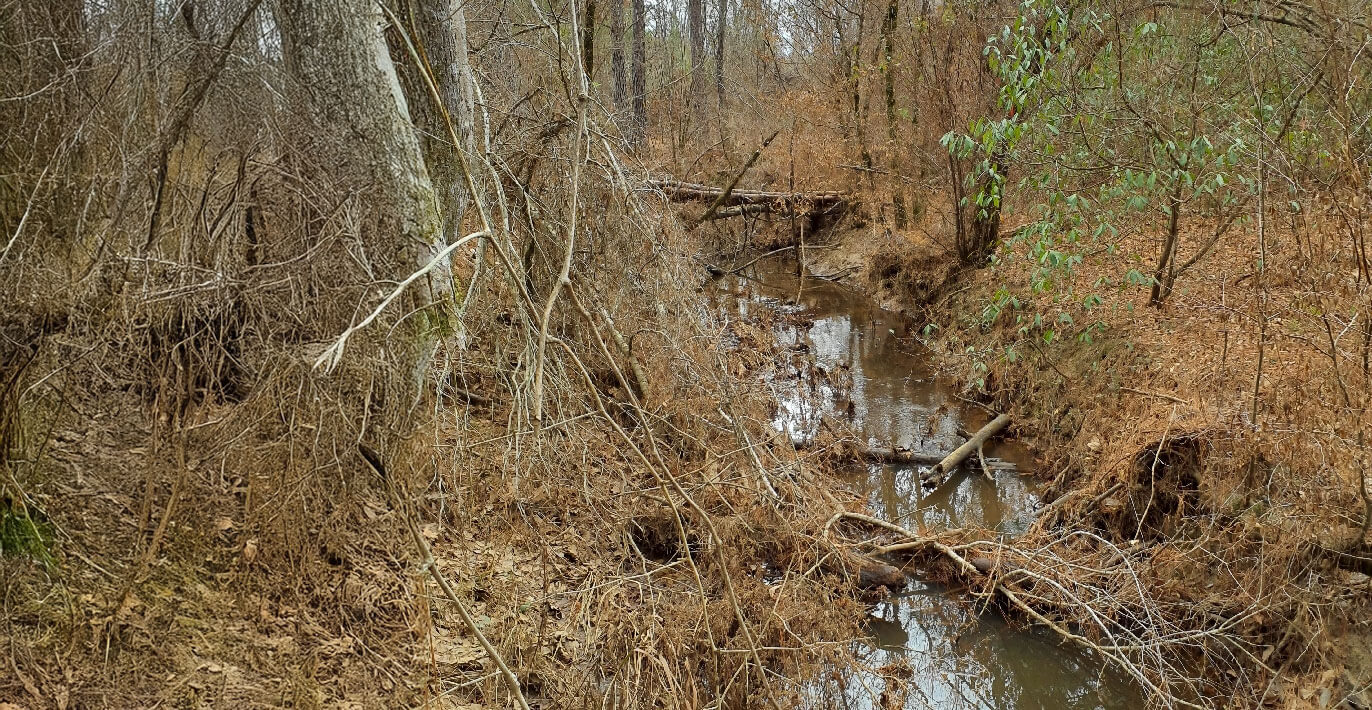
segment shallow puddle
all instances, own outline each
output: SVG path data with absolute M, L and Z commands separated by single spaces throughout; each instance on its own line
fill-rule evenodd
M 905 448 L 922 453 L 945 455 L 965 439 L 957 432 L 977 429 L 989 419 L 984 411 L 959 399 L 951 383 L 936 376 L 909 320 L 874 306 L 864 295 L 825 280 L 796 278 L 794 261 L 763 262 L 745 275 L 719 279 L 720 306 L 744 316 L 760 306 L 776 312 L 775 336 L 792 351 L 791 372 L 769 380 L 778 406 L 772 423 L 801 444 L 813 437 L 828 418 L 849 420 L 871 446 Z M 847 708 L 1044 708 L 1105 709 L 1141 707 L 1141 698 L 1134 688 L 1095 659 L 1038 632 L 1011 630 L 994 611 L 978 614 L 937 584 L 916 581 L 905 591 L 876 605 L 868 619 L 869 638 L 859 641 L 858 654 L 869 670 L 831 674 L 814 693 L 816 706 Z M 990 477 L 965 468 L 933 491 L 921 487 L 919 466 L 871 464 L 854 471 L 849 484 L 867 495 L 874 514 L 910 528 L 983 527 L 1009 537 L 1024 531 L 1032 521 L 1038 500 L 1036 481 L 1026 476 L 1036 466 L 1031 452 L 1014 442 L 996 442 L 985 447 L 995 469 Z

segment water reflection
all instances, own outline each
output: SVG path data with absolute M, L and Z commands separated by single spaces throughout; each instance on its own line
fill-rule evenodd
M 755 276 L 722 279 L 723 307 L 745 317 L 759 303 L 779 314 L 774 335 L 794 353 L 789 376 L 771 379 L 778 407 L 773 423 L 799 443 L 814 437 L 826 417 L 848 417 L 871 446 L 907 448 L 922 453 L 945 454 L 963 441 L 958 429 L 975 429 L 987 421 L 987 414 L 959 400 L 950 384 L 935 376 L 904 317 L 873 306 L 864 296 L 827 281 L 795 278 L 794 261 L 760 265 Z M 814 706 L 850 708 L 1035 708 L 1108 709 L 1141 706 L 1138 693 L 1114 675 L 1103 673 L 1100 662 L 1037 633 L 1010 629 L 996 613 L 977 614 L 937 585 L 920 583 L 874 607 L 868 620 L 869 638 L 859 642 L 858 654 L 867 670 L 834 674 L 814 690 Z M 988 444 L 986 455 L 1012 464 L 1014 470 L 998 469 L 989 477 L 977 472 L 960 471 L 932 492 L 921 487 L 918 466 L 859 465 L 849 483 L 866 496 L 876 515 L 913 528 L 979 526 L 1010 536 L 1026 530 L 1038 500 L 1035 482 L 1019 473 L 1033 471 L 1033 454 L 1014 442 Z
M 742 316 L 757 302 L 769 303 L 781 316 L 774 329 L 777 339 L 796 353 L 789 377 L 771 381 L 778 407 L 773 424 L 800 443 L 813 437 L 826 417 L 848 417 L 872 446 L 901 447 L 923 453 L 946 454 L 963 441 L 958 429 L 976 429 L 989 419 L 983 411 L 958 399 L 954 388 L 946 380 L 936 377 L 904 316 L 875 307 L 864 296 L 825 280 L 806 279 L 803 289 L 790 264 L 772 262 L 754 278 L 732 277 L 722 286 L 736 297 L 727 301 Z M 981 526 L 1009 533 L 1021 532 L 1032 519 L 1032 510 L 1038 499 L 1034 482 L 1016 473 L 1033 471 L 1033 454 L 1014 442 L 993 442 L 986 447 L 987 456 L 1011 464 L 1014 470 L 996 470 L 990 479 L 980 474 L 957 473 L 948 483 L 931 492 L 921 489 L 918 466 L 874 465 L 855 471 L 849 483 L 868 496 L 875 513 L 906 526 Z
M 824 707 L 876 708 L 870 690 L 888 691 L 888 677 L 893 677 L 905 696 L 901 706 L 908 708 L 1053 708 L 1090 709 L 1138 707 L 1137 696 L 1129 686 L 1111 676 L 1102 676 L 1100 663 L 1070 646 L 1063 646 L 1038 633 L 1010 629 L 996 612 L 974 615 L 963 605 L 950 601 L 944 588 L 922 584 L 875 607 L 867 623 L 871 637 L 859 654 L 869 667 L 887 672 L 866 672 L 863 682 L 832 683 L 815 698 Z M 908 677 L 890 672 L 893 666 L 900 668 Z

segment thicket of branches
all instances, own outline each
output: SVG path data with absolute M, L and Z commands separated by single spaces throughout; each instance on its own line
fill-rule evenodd
M 1127 547 L 1133 538 L 1164 539 L 1178 521 L 1091 506 L 1142 490 L 1154 470 L 1131 461 L 1128 481 L 1083 488 L 1047 514 L 1022 550 L 968 539 L 885 541 L 942 562 L 1013 616 L 1046 623 L 1127 666 L 1159 702 L 1262 696 L 1272 657 L 1311 670 L 1329 625 L 1348 622 L 1349 597 L 1320 602 L 1329 558 L 1362 560 L 1371 510 L 1361 516 L 1361 538 L 1320 528 L 1320 505 L 1347 519 L 1365 492 L 1372 317 L 1368 168 L 1372 161 L 1372 36 L 1365 2 L 974 2 L 535 2 L 183 0 L 151 3 L 11 0 L 0 5 L 0 537 L 5 557 L 6 623 L 22 678 L 4 687 L 44 697 L 67 685 L 88 705 L 127 685 L 131 704 L 179 692 L 135 683 L 100 660 L 126 653 L 156 672 L 202 671 L 192 647 L 209 637 L 244 658 L 263 653 L 251 633 L 179 623 L 175 604 L 254 608 L 218 618 L 296 625 L 311 648 L 220 692 L 225 701 L 323 705 L 322 676 L 385 698 L 473 697 L 516 704 L 522 694 L 641 708 L 670 697 L 687 706 L 801 699 L 820 660 L 843 666 L 858 614 L 839 580 L 851 571 L 833 538 L 831 485 L 774 433 L 747 370 L 721 353 L 722 333 L 751 346 L 766 339 L 703 305 L 694 253 L 707 238 L 681 231 L 645 189 L 650 176 L 725 183 L 765 137 L 783 131 L 749 178 L 767 189 L 850 189 L 864 204 L 852 222 L 927 235 L 950 267 L 993 267 L 1002 288 L 969 319 L 975 328 L 1013 331 L 1001 351 L 983 354 L 997 372 L 1044 346 L 1103 337 L 1102 303 L 1133 299 L 1165 309 L 1218 254 L 1235 261 L 1249 306 L 1207 303 L 1256 336 L 1257 369 L 1225 416 L 1251 427 L 1198 454 L 1167 425 L 1151 456 L 1193 457 L 1227 486 L 1245 465 L 1240 511 L 1207 507 L 1183 547 Z M 1321 354 L 1318 407 L 1291 392 L 1262 399 L 1264 367 L 1305 346 Z M 1165 578 L 1206 568 L 1237 601 L 1202 611 Z M 483 629 L 481 661 L 433 644 Z M 1314 441 L 1264 438 L 1264 412 Z M 1215 643 L 1220 650 L 1199 678 L 1171 677 Z M 413 581 L 414 554 L 435 580 L 452 568 L 459 588 Z M 1273 561 L 1285 570 L 1277 586 L 1242 597 Z M 1259 508 L 1293 511 L 1270 541 Z M 614 569 L 585 565 L 588 546 L 605 549 Z M 521 574 L 490 551 L 494 540 L 515 551 Z M 1082 604 L 1097 612 L 1084 631 L 1067 623 Z M 990 572 L 948 551 L 997 559 Z M 1248 456 L 1228 469 L 1214 465 L 1228 451 Z M 804 573 L 764 580 L 778 566 Z

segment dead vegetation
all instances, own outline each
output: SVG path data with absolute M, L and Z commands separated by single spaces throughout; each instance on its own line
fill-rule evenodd
M 414 187 L 362 153 L 372 134 L 338 129 L 339 114 L 294 67 L 277 15 L 309 4 L 226 1 L 152 7 L 22 2 L 2 29 L 0 219 L 0 553 L 7 666 L 0 671 L 0 703 L 39 707 L 281 706 L 782 707 L 816 703 L 814 680 L 854 668 L 864 602 L 904 579 L 884 560 L 958 586 L 966 603 L 1048 631 L 1116 664 L 1158 705 L 1367 704 L 1368 498 L 1368 311 L 1365 192 L 1334 184 L 1312 215 L 1268 211 L 1264 273 L 1254 273 L 1246 224 L 1186 268 L 1165 308 L 1143 310 L 1138 292 L 1121 284 L 1069 337 L 1022 329 L 1010 309 L 986 316 L 999 291 L 1032 292 L 1029 255 L 969 274 L 956 260 L 968 221 L 966 161 L 950 160 L 938 139 L 994 106 L 980 43 L 1002 20 L 965 3 L 877 29 L 869 6 L 835 10 L 837 36 L 808 21 L 820 8 L 795 5 L 789 31 L 814 32 L 812 54 L 781 61 L 768 31 L 731 51 L 769 59 L 713 118 L 677 76 L 672 33 L 655 38 L 666 61 L 652 100 L 652 130 L 594 83 L 593 3 L 471 8 L 470 60 L 455 100 L 425 34 L 423 3 L 387 5 L 380 55 L 395 65 L 440 219 L 418 223 L 395 191 Z M 800 449 L 773 428 L 765 381 L 791 354 L 776 351 L 769 328 L 712 309 L 698 257 L 729 273 L 772 250 L 790 250 L 832 279 L 865 265 L 867 286 L 916 314 L 941 355 L 1040 444 L 1055 475 L 1037 525 L 1013 544 L 976 530 L 912 531 L 855 512 L 864 506 L 831 475 L 855 444 L 831 435 Z M 1159 226 L 1142 219 L 1117 252 L 1091 252 L 1071 278 L 1087 285 L 1139 264 Z M 687 234 L 649 178 L 665 173 L 723 217 Z M 1196 244 L 1228 229 L 1197 219 L 1176 230 Z M 893 85 L 923 98 L 898 115 Z M 912 60 L 889 56 L 898 35 Z M 762 24 L 767 7 L 738 10 Z M 901 668 L 876 669 L 898 686 Z
M 1299 238 L 1276 232 L 1269 255 L 1274 268 L 1265 286 L 1267 328 L 1256 302 L 1242 242 L 1198 265 L 1166 309 L 1144 308 L 1137 291 L 1122 286 L 1103 303 L 1088 341 L 1061 334 L 1051 342 L 1015 324 L 1013 309 L 983 321 L 996 291 L 1032 276 L 1016 259 L 961 278 L 961 286 L 915 309 L 926 322 L 939 324 L 937 339 L 959 376 L 1016 416 L 1022 433 L 1035 438 L 1055 476 L 1035 527 L 1013 551 L 988 547 L 980 554 L 1010 556 L 1032 576 L 1071 567 L 1077 584 L 1098 573 L 1130 582 L 1093 599 L 1049 594 L 1064 609 L 1089 609 L 1107 619 L 1142 628 L 1146 618 L 1192 640 L 1169 649 L 1203 670 L 1200 684 L 1179 690 L 1179 698 L 1243 697 L 1243 703 L 1364 702 L 1366 656 L 1357 639 L 1366 634 L 1366 500 L 1357 482 L 1367 454 L 1358 433 L 1372 423 L 1357 400 L 1368 387 L 1359 359 L 1365 285 L 1279 266 L 1308 259 Z M 1116 256 L 1101 253 L 1083 262 L 1072 278 L 1087 285 L 1119 272 L 1128 250 Z M 1183 674 L 1154 667 L 1155 679 L 1175 680 Z M 1063 558 L 1025 559 L 1029 549 Z M 1097 626 L 1092 644 L 1109 636 Z M 1145 598 L 1150 606 L 1123 609 Z M 1296 694 L 1297 687 L 1325 689 Z
M 628 161 L 611 121 L 527 78 L 491 85 L 480 119 L 486 149 L 468 156 L 473 205 L 460 226 L 481 240 L 448 245 L 460 293 L 445 317 L 403 287 L 427 273 L 397 259 L 384 236 L 401 227 L 372 176 L 329 163 L 341 148 L 290 107 L 300 88 L 273 67 L 273 27 L 258 3 L 225 3 L 165 20 L 120 8 L 92 18 L 99 42 L 35 8 L 5 29 L 7 43 L 49 61 L 11 65 L 3 94 L 72 102 L 67 122 L 44 124 L 35 101 L 7 101 L 3 349 L 0 354 L 0 467 L 4 472 L 4 634 L 11 660 L 0 674 L 0 701 L 35 707 L 132 707 L 179 705 L 328 707 L 611 704 L 617 707 L 792 705 L 823 660 L 846 654 L 862 614 L 852 591 L 870 567 L 819 534 L 839 486 L 771 430 L 755 375 L 730 355 L 725 335 L 746 325 L 723 319 L 702 299 L 695 247 L 640 184 L 646 171 Z M 120 59 L 143 56 L 137 37 L 117 31 L 118 22 L 152 22 L 166 55 L 157 69 L 125 75 Z M 35 33 L 68 29 L 80 63 L 36 45 Z M 253 58 L 198 75 L 201 61 L 232 49 Z M 429 369 L 412 367 L 434 333 Z M 540 50 L 559 51 L 558 34 L 545 30 Z M 752 366 L 769 366 L 763 339 Z M 235 38 L 246 17 L 254 40 Z

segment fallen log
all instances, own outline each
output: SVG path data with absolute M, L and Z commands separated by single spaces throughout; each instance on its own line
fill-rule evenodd
M 773 202 L 821 205 L 843 203 L 849 199 L 849 193 L 834 191 L 790 192 L 735 189 L 730 192 L 725 204 L 729 205 L 748 204 L 757 204 Z M 662 191 L 672 201 L 714 200 L 724 195 L 725 189 L 707 185 L 673 180 L 649 180 L 648 187 Z
M 865 590 L 875 590 L 883 587 L 889 592 L 896 592 L 905 588 L 907 579 L 905 573 L 898 568 L 892 565 L 872 560 L 865 560 L 866 564 L 860 568 L 856 582 L 858 587 Z
M 937 463 L 927 472 L 921 475 L 922 481 L 927 485 L 938 482 L 948 472 L 955 468 L 984 445 L 987 440 L 1006 427 L 1011 420 L 1008 414 L 1000 414 L 978 431 L 969 439 L 946 457 Z
M 710 204 L 702 215 L 693 222 L 693 226 L 698 225 L 703 222 L 712 219 L 716 213 L 728 200 L 742 178 L 757 160 L 761 154 L 775 138 L 780 130 L 774 132 L 765 139 L 760 147 L 752 153 L 740 171 L 738 171 L 728 185 Z
M 819 565 L 828 572 L 849 580 L 856 588 L 864 592 L 877 592 L 884 589 L 887 594 L 902 591 L 907 585 L 908 577 L 900 568 L 844 546 L 840 546 Z
M 774 211 L 774 205 L 763 203 L 757 204 L 745 204 L 722 208 L 702 218 L 702 222 L 741 216 L 749 216 L 770 213 Z

